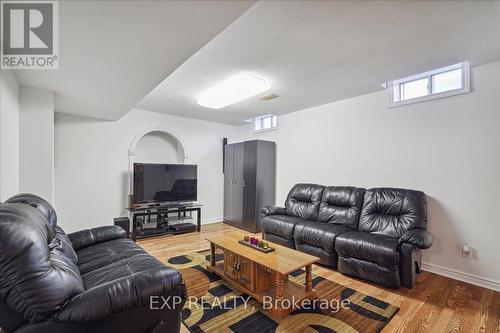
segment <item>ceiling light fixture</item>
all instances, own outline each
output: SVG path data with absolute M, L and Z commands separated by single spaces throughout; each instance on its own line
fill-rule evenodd
M 279 97 L 279 95 L 273 93 L 268 95 L 267 95 L 260 98 L 260 99 L 265 101 L 273 99 Z
M 198 98 L 197 103 L 202 106 L 215 109 L 219 109 L 250 97 L 267 90 L 271 87 L 270 83 L 265 80 L 248 73 L 243 73 L 232 77 L 217 84 L 202 93 Z

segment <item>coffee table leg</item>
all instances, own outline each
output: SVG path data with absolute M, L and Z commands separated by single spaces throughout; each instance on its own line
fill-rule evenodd
M 304 268 L 306 269 L 305 282 L 305 287 L 306 291 L 311 291 L 312 289 L 312 265 L 308 265 Z
M 284 295 L 284 283 L 285 277 L 281 274 L 277 272 L 275 274 L 276 293 L 276 298 L 278 299 L 282 299 Z
M 215 244 L 211 243 L 210 244 L 211 257 L 210 260 L 210 264 L 213 268 L 216 264 L 215 257 Z

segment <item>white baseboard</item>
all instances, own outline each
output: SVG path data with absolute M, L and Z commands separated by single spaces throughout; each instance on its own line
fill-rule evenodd
M 500 282 L 493 280 L 481 277 L 471 274 L 462 272 L 452 269 L 446 268 L 432 264 L 422 263 L 422 270 L 426 271 L 447 277 L 465 282 L 482 287 L 496 291 L 500 291 Z
M 202 225 L 207 224 L 222 222 L 223 221 L 223 217 L 213 217 L 215 218 L 210 218 L 202 219 Z

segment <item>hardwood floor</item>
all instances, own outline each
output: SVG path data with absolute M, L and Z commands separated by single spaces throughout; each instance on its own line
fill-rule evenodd
M 313 273 L 322 276 L 371 296 L 378 298 L 400 307 L 400 311 L 389 323 L 382 332 L 482 332 L 500 333 L 500 293 L 470 284 L 427 272 L 423 272 L 418 276 L 416 288 L 410 290 L 404 288 L 397 290 L 387 289 L 382 287 L 345 276 L 333 270 L 318 266 L 313 266 Z M 152 255 L 162 260 L 172 256 L 209 249 L 209 243 L 205 240 L 205 236 L 221 234 L 238 229 L 222 223 L 203 225 L 201 233 L 191 233 L 173 236 L 167 236 L 144 240 L 137 242 Z M 189 332 L 184 327 L 180 332 Z

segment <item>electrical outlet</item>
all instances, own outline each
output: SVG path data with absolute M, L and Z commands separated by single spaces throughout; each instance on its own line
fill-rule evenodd
M 471 250 L 470 246 L 466 243 L 463 243 L 462 248 L 462 256 L 466 258 L 470 258 L 471 256 Z

